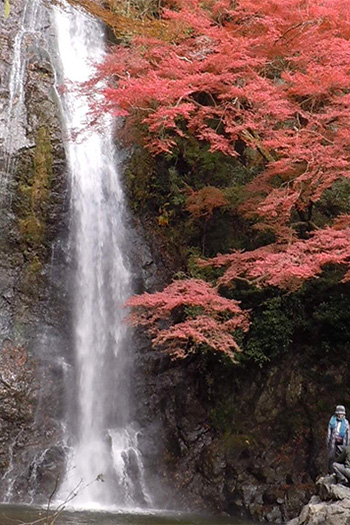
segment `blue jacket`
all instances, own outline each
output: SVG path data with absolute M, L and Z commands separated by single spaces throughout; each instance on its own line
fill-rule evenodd
M 330 456 L 335 454 L 336 445 L 347 446 L 349 445 L 349 422 L 346 418 L 338 419 L 335 413 L 331 418 L 329 422 L 327 436 L 327 445 Z M 341 422 L 340 428 L 338 430 L 338 423 Z

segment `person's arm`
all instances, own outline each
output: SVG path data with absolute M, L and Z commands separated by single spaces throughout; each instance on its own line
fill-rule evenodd
M 327 445 L 328 447 L 331 441 L 332 433 L 332 429 L 331 422 L 332 418 L 331 418 L 328 425 L 327 438 Z
M 344 442 L 344 446 L 348 446 L 349 444 L 349 422 L 346 418 L 345 423 L 345 429 Z

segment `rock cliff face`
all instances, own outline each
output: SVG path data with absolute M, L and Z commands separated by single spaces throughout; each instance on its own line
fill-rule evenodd
M 0 474 L 2 481 L 0 488 L 0 499 L 7 501 L 14 497 L 22 502 L 31 501 L 35 493 L 45 499 L 52 490 L 56 477 L 62 466 L 61 430 L 64 372 L 60 358 L 70 350 L 69 307 L 65 286 L 70 286 L 66 250 L 68 190 L 65 169 L 64 151 L 62 146 L 58 107 L 53 86 L 53 73 L 48 59 L 47 44 L 49 38 L 47 13 L 40 8 L 35 1 L 12 0 L 9 18 L 1 17 L 0 75 L 1 81 L 0 105 L 0 181 L 1 197 L 0 232 L 0 433 Z M 39 11 L 36 15 L 30 12 L 38 7 Z
M 214 512 L 237 513 L 272 522 L 284 522 L 298 515 L 315 490 L 315 479 L 326 471 L 325 438 L 328 419 L 333 409 L 334 400 L 343 399 L 340 388 L 347 380 L 342 371 L 321 360 L 309 361 L 301 350 L 295 349 L 292 361 L 290 354 L 274 365 L 263 370 L 244 370 L 221 361 L 219 356 L 192 357 L 183 362 L 175 363 L 156 352 L 149 352 L 146 341 L 143 356 L 139 364 L 146 373 L 146 382 L 142 386 L 144 403 L 139 408 L 139 416 L 144 429 L 142 447 L 148 473 L 160 474 L 175 491 L 175 505 L 200 510 L 207 509 Z M 154 446 L 161 442 L 160 449 Z

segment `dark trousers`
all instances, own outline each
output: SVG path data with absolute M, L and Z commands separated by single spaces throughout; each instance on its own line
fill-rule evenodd
M 344 447 L 343 445 L 337 444 L 333 450 L 329 450 L 328 461 L 328 473 L 331 474 L 333 473 L 333 465 L 337 458 L 340 454 L 342 451 Z

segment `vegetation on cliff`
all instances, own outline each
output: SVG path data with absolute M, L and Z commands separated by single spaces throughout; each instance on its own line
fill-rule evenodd
M 133 207 L 147 216 L 163 238 L 165 247 L 177 255 L 183 271 L 180 279 L 151 298 L 148 294 L 131 299 L 129 304 L 134 307 L 134 321 L 148 327 L 156 343 L 164 346 L 175 355 L 183 356 L 199 348 L 222 350 L 234 357 L 240 345 L 260 362 L 271 357 L 271 343 L 266 347 L 253 336 L 256 330 L 269 334 L 277 349 L 287 349 L 296 334 L 305 329 L 305 311 L 300 313 L 302 321 L 290 322 L 288 312 L 297 305 L 311 302 L 314 308 L 321 308 L 316 284 L 313 291 L 314 302 L 305 295 L 310 286 L 303 283 L 321 276 L 328 290 L 345 290 L 350 277 L 349 148 L 349 84 L 350 22 L 343 2 L 327 0 L 321 4 L 313 0 L 266 1 L 259 5 L 249 0 L 234 2 L 227 0 L 169 0 L 148 10 L 145 17 L 134 17 L 134 30 L 99 64 L 94 84 L 105 81 L 100 89 L 105 97 L 95 112 L 107 111 L 126 119 L 121 134 L 126 144 L 134 144 L 133 157 L 126 174 Z M 254 322 L 246 336 L 248 309 Z M 120 13 L 109 4 L 113 16 L 126 16 L 131 13 Z M 122 5 L 135 10 L 138 3 Z M 220 296 L 222 309 L 215 307 Z M 189 289 L 198 290 L 189 297 Z
M 50 193 L 53 173 L 52 172 L 53 157 L 51 140 L 48 128 L 40 125 L 36 133 L 36 145 L 26 158 L 23 154 L 21 165 L 18 171 L 19 176 L 18 187 L 18 197 L 15 203 L 15 208 L 18 218 L 21 247 L 26 262 L 25 269 L 25 287 L 31 294 L 35 293 L 38 275 L 42 269 L 42 265 L 47 251 L 46 234 L 46 223 L 50 207 Z

